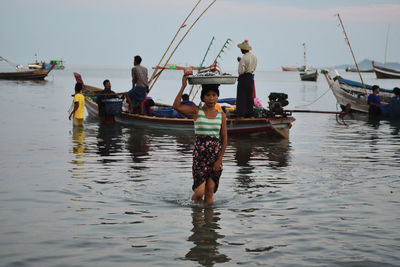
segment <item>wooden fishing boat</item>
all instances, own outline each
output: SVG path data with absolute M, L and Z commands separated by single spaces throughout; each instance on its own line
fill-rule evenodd
M 384 67 L 375 65 L 375 63 L 376 62 L 372 61 L 372 65 L 378 79 L 400 79 L 400 70 L 397 70 Z
M 368 95 L 372 93 L 372 86 L 365 84 L 365 89 L 361 83 L 342 78 L 335 70 L 333 76 L 327 71 L 324 70 L 320 72 L 323 73 L 327 81 L 329 86 L 342 109 L 344 109 L 349 103 L 351 106 L 351 110 L 364 113 L 368 113 L 369 105 L 368 107 L 367 101 Z M 393 91 L 389 89 L 380 88 L 380 94 L 381 104 L 385 105 L 390 102 L 390 98 L 394 96 Z
M 299 71 L 297 67 L 287 67 L 281 66 L 282 71 L 290 71 L 295 72 Z
M 348 67 L 344 70 L 347 72 L 358 72 L 357 69 Z M 366 73 L 370 73 L 374 72 L 374 69 L 366 69 L 364 70 L 360 70 L 360 72 Z
M 0 73 L 0 79 L 17 80 L 43 80 L 49 73 L 53 68 L 52 66 L 50 69 L 40 69 L 24 71 L 8 72 L 4 72 Z
M 290 71 L 307 72 L 312 71 L 312 69 L 311 67 L 307 67 L 306 54 L 305 42 L 304 44 L 303 42 L 304 52 L 304 64 L 302 66 L 298 67 L 287 67 L 281 66 L 282 71 Z
M 310 71 L 313 69 L 308 67 L 307 68 L 304 64 L 303 66 L 297 67 L 287 67 L 281 66 L 282 71 L 301 72 Z
M 318 70 L 315 70 L 315 72 L 302 72 L 300 73 L 300 77 L 302 81 L 317 81 L 318 75 Z
M 285 139 L 289 139 L 289 131 L 295 118 L 288 114 L 281 116 L 276 116 L 265 118 L 230 118 L 227 114 L 227 130 L 229 135 L 236 134 L 260 134 L 268 136 L 281 138 Z M 194 132 L 194 123 L 192 119 L 186 118 L 176 118 L 135 114 L 129 113 L 124 107 L 122 113 L 115 116 L 115 121 L 124 124 L 142 128 L 159 129 L 169 131 L 183 131 Z M 85 106 L 89 115 L 94 116 L 98 116 L 98 110 L 97 103 L 89 96 L 85 98 Z M 101 91 L 102 89 L 87 85 L 84 85 L 84 94 L 90 94 L 97 91 Z M 155 103 L 153 108 L 172 107 L 169 105 Z M 74 73 L 76 80 L 83 83 L 80 74 Z

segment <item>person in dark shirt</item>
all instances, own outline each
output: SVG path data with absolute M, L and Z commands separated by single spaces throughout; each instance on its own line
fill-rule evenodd
M 390 99 L 389 106 L 389 116 L 395 118 L 400 118 L 400 88 L 396 87 L 393 90 L 394 96 Z
M 197 105 L 195 103 L 189 100 L 189 96 L 188 94 L 184 94 L 183 93 L 182 98 L 181 104 L 185 105 L 189 105 L 193 106 Z
M 98 109 L 98 115 L 100 119 L 100 123 L 104 124 L 105 123 L 113 123 L 115 122 L 114 117 L 114 115 L 107 115 L 106 112 L 105 100 L 107 99 L 116 98 L 117 96 L 115 92 L 111 90 L 111 84 L 109 80 L 104 80 L 103 82 L 104 90 L 98 93 L 97 99 Z
M 369 106 L 369 116 L 372 117 L 379 117 L 381 114 L 381 108 L 380 97 L 379 95 L 380 89 L 378 85 L 373 85 L 372 88 L 373 93 L 368 96 L 367 103 Z

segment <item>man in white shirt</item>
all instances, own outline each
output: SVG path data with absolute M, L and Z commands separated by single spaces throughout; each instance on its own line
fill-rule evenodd
M 253 113 L 253 108 L 254 102 L 253 98 L 254 82 L 253 72 L 255 71 L 257 64 L 257 57 L 250 52 L 251 48 L 252 49 L 247 40 L 237 45 L 241 50 L 243 57 L 238 57 L 239 64 L 238 71 L 239 75 L 238 80 L 237 90 L 236 105 L 236 113 L 238 117 L 252 117 Z

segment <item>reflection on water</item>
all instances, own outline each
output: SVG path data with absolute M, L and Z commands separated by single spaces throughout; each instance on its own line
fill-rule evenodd
M 191 155 L 193 151 L 194 147 L 194 135 L 192 134 L 188 134 L 186 135 L 180 135 L 175 137 L 178 147 L 177 150 L 183 155 Z
M 391 134 L 394 135 L 399 135 L 400 129 L 400 121 L 399 119 L 397 120 L 392 120 L 390 121 L 390 125 L 392 129 Z
M 148 159 L 150 143 L 151 138 L 144 132 L 139 131 L 135 131 L 131 129 L 128 132 L 128 140 L 126 146 L 131 155 L 132 159 L 135 164 L 132 165 L 133 169 L 142 170 L 148 168 L 146 165 L 140 163 L 143 163 Z
M 110 158 L 104 158 L 104 156 L 109 156 L 113 154 L 117 154 L 119 152 L 123 149 L 122 134 L 122 129 L 121 125 L 117 124 L 99 124 L 98 132 L 97 137 L 97 142 L 98 152 L 103 158 L 104 163 L 112 161 Z
M 85 140 L 84 127 L 82 126 L 73 126 L 72 131 L 72 151 L 75 156 L 75 159 L 74 159 L 70 162 L 74 165 L 71 170 L 73 178 L 79 179 L 84 177 L 84 170 L 83 163 L 84 165 Z
M 286 179 L 278 176 L 272 176 L 266 177 L 263 173 L 263 169 L 267 173 L 271 170 L 279 171 L 288 166 L 290 161 L 290 152 L 291 148 L 288 140 L 268 140 L 261 138 L 249 138 L 230 138 L 228 144 L 233 148 L 231 153 L 234 153 L 234 160 L 237 166 L 239 167 L 236 176 L 237 186 L 236 191 L 242 193 L 249 193 L 248 189 L 275 186 L 282 183 L 287 183 Z M 254 192 L 251 189 L 250 193 Z
M 84 132 L 82 126 L 74 126 L 72 130 L 72 138 L 73 148 L 73 152 L 76 156 L 76 160 L 72 162 L 76 164 L 81 164 L 84 162 L 79 159 L 82 159 L 85 148 L 85 143 L 84 145 L 85 137 Z
M 224 254 L 219 253 L 218 246 L 220 246 L 218 240 L 225 237 L 217 232 L 220 228 L 218 221 L 220 220 L 220 213 L 215 211 L 213 207 L 206 207 L 192 206 L 192 221 L 193 227 L 191 231 L 192 235 L 188 237 L 188 241 L 193 242 L 194 245 L 185 256 L 185 259 L 195 261 L 204 266 L 212 266 L 216 263 L 223 263 L 228 262 L 231 260 Z
M 229 145 L 236 149 L 234 158 L 237 164 L 238 165 L 248 170 L 243 170 L 245 174 L 250 174 L 254 168 L 258 163 L 263 162 L 262 166 L 263 165 L 274 169 L 278 169 L 283 167 L 287 167 L 290 159 L 290 144 L 288 140 L 269 140 L 262 138 L 251 138 L 253 137 L 245 138 L 234 138 L 229 138 Z M 250 164 L 254 160 L 256 164 Z
M 194 207 L 190 201 L 191 172 L 193 136 L 167 131 L 159 132 L 118 125 L 100 126 L 98 120 L 85 119 L 84 128 L 73 128 L 65 113 L 71 103 L 71 73 L 55 72 L 57 79 L 41 85 L 0 81 L 0 85 L 5 99 L 2 104 L 4 114 L 12 110 L 14 116 L 2 116 L 0 120 L 2 127 L 0 142 L 1 151 L 0 234 L 0 261 L 2 266 L 137 266 L 204 266 L 208 265 L 267 266 L 398 266 L 400 261 L 398 234 L 400 230 L 399 220 L 400 190 L 399 178 L 400 166 L 400 146 L 399 123 L 382 120 L 374 126 L 365 121 L 345 119 L 347 126 L 339 125 L 333 116 L 298 113 L 289 141 L 265 140 L 261 136 L 256 138 L 229 138 L 224 164 L 223 181 L 216 196 L 216 204 L 210 208 Z M 267 76 L 283 82 L 258 84 L 258 88 L 285 88 L 284 92 L 290 94 L 290 105 L 308 104 L 330 88 L 322 78 L 318 90 L 307 88 L 302 92 L 298 74 L 276 71 Z M 332 94 L 326 94 L 314 109 L 334 110 L 336 100 Z M 111 70 L 99 70 L 88 75 L 87 79 L 101 83 L 103 75 Z M 171 97 L 167 90 L 160 90 L 167 97 Z M 123 72 L 116 70 L 118 78 Z
M 369 117 L 367 113 L 352 112 L 354 113 L 350 113 L 345 116 L 345 122 L 353 124 L 365 123 L 368 126 L 373 129 L 378 130 L 381 125 L 389 123 L 390 127 L 391 125 L 391 130 L 390 134 L 395 135 L 399 135 L 400 129 L 400 120 L 398 119 L 391 119 L 383 118 Z

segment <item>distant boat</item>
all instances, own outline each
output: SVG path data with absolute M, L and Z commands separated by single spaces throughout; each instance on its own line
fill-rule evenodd
M 49 68 L 51 69 L 45 69 L 29 70 L 25 71 L 5 72 L 1 72 L 0 75 L 0 79 L 17 80 L 43 80 L 49 73 L 53 68 Z
M 297 72 L 295 71 L 301 72 L 305 72 L 312 71 L 312 69 L 311 67 L 307 67 L 306 60 L 306 52 L 305 43 L 303 43 L 304 51 L 304 65 L 303 65 L 299 67 L 287 67 L 281 66 L 282 71 L 288 71 Z
M 63 65 L 63 60 L 50 60 L 50 63 L 42 62 L 44 61 L 40 62 L 36 61 L 37 62 L 28 64 L 28 68 L 31 69 L 50 69 L 53 65 L 54 67 L 54 69 L 59 69 L 61 70 L 65 68 L 64 63 Z
M 300 77 L 302 81 L 317 81 L 318 75 L 318 70 L 315 70 L 315 72 L 302 72 L 300 73 Z
M 348 67 L 344 70 L 347 72 L 358 72 L 357 69 Z M 370 73 L 374 72 L 374 71 L 373 67 L 372 69 L 360 70 L 358 71 L 366 73 Z
M 376 62 L 372 61 L 372 65 L 374 70 L 375 70 L 376 76 L 378 79 L 400 79 L 400 70 L 397 70 L 384 67 L 375 65 L 375 63 Z
M 281 66 L 282 71 L 286 71 L 299 72 L 311 71 L 312 69 L 313 68 L 306 67 L 306 66 L 294 67 L 287 67 Z
M 281 66 L 282 71 L 291 71 L 295 72 L 299 71 L 299 68 L 295 67 L 287 67 Z

